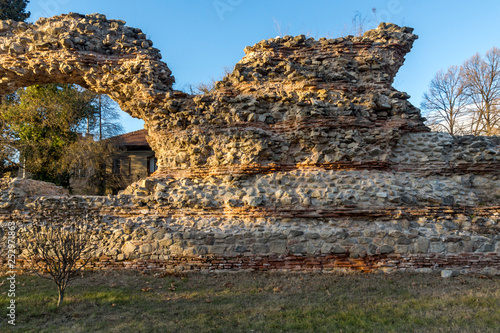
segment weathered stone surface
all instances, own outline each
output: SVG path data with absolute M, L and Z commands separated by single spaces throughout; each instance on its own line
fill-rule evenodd
M 145 120 L 150 132 L 150 142 L 159 157 L 159 174 L 200 176 L 210 173 L 246 173 L 257 174 L 273 170 L 285 172 L 298 166 L 325 167 L 350 166 L 353 161 L 387 161 L 389 149 L 408 128 L 425 131 L 419 112 L 406 100 L 410 97 L 396 91 L 390 86 L 394 77 L 416 37 L 409 28 L 402 28 L 389 24 L 383 24 L 363 37 L 348 37 L 335 40 L 316 40 L 302 36 L 299 42 L 289 37 L 266 40 L 245 49 L 246 55 L 224 79 L 216 84 L 212 91 L 202 96 L 172 95 L 157 118 Z M 258 206 L 262 204 L 256 194 L 248 194 L 241 199 L 248 206 Z M 322 197 L 325 193 L 313 190 L 306 202 Z M 282 200 L 290 200 L 286 194 Z M 364 170 L 363 162 L 358 166 Z
M 450 270 L 442 270 L 441 273 L 441 277 L 444 278 L 449 278 L 459 276 L 460 273 L 458 271 Z
M 126 242 L 122 248 L 121 249 L 122 252 L 127 256 L 128 256 L 136 251 L 137 247 L 134 243 L 130 242 Z
M 12 205 L 22 210 L 0 210 L 0 222 L 3 226 L 12 221 L 21 228 L 53 221 L 63 225 L 84 222 L 88 230 L 100 245 L 100 252 L 110 257 L 116 262 L 132 262 L 136 259 L 154 263 L 152 267 L 162 262 L 188 269 L 185 262 L 216 257 L 209 267 L 218 267 L 217 261 L 242 262 L 240 266 L 223 264 L 222 269 L 251 268 L 253 263 L 269 259 L 272 264 L 263 263 L 262 269 L 281 268 L 277 263 L 287 263 L 298 269 L 334 267 L 347 267 L 367 270 L 397 268 L 418 270 L 422 268 L 446 265 L 489 274 L 497 270 L 500 262 L 497 253 L 489 251 L 498 248 L 500 213 L 499 207 L 455 208 L 428 208 L 401 209 L 396 213 L 392 208 L 385 211 L 393 216 L 385 220 L 380 219 L 381 211 L 366 210 L 358 215 L 328 218 L 320 223 L 310 217 L 296 218 L 283 221 L 269 215 L 267 220 L 261 217 L 264 212 L 254 215 L 237 214 L 229 220 L 223 213 L 216 217 L 203 215 L 203 210 L 193 210 L 185 215 L 175 215 L 174 211 L 156 206 L 147 207 L 134 205 L 130 199 L 112 197 L 60 197 L 48 196 L 34 197 L 24 196 L 11 199 Z M 291 265 L 295 260 L 290 258 L 303 258 L 299 267 Z M 113 262 L 98 262 L 91 265 L 114 266 Z M 306 260 L 314 260 L 320 266 L 311 266 Z M 437 223 L 444 215 L 448 223 Z M 423 220 L 429 221 L 423 226 L 415 221 Z M 0 194 L 9 193 L 12 189 L 5 188 Z M 397 244 L 402 237 L 407 244 Z M 359 266 L 360 259 L 368 266 Z M 490 225 L 486 230 L 483 226 L 487 221 Z M 26 199 L 30 204 L 23 206 Z M 157 235 L 163 236 L 159 241 Z
M 0 73 L 2 77 L 0 84 L 0 94 L 10 93 L 20 87 L 44 83 L 74 83 L 99 93 L 105 93 L 118 102 L 123 110 L 129 112 L 132 116 L 144 118 L 146 113 L 153 111 L 155 99 L 164 99 L 166 94 L 171 91 L 171 87 L 174 80 L 168 67 L 161 60 L 160 51 L 152 47 L 152 43 L 141 30 L 125 26 L 123 21 L 109 20 L 103 15 L 95 14 L 90 15 L 71 14 L 39 19 L 35 24 L 23 24 L 24 29 L 19 29 L 19 23 L 11 21 L 3 21 L 0 28 L 3 32 L 0 37 Z
M 388 245 L 382 245 L 379 249 L 380 254 L 386 254 L 393 253 L 395 250 L 392 246 Z
M 282 240 L 274 240 L 276 241 L 271 241 L 269 244 L 269 252 L 279 255 L 282 255 L 286 253 L 287 247 L 287 242 Z
M 32 198 L 42 196 L 69 196 L 69 191 L 61 187 L 51 183 L 44 182 L 27 179 L 9 178 L 0 178 L 0 191 L 10 190 L 6 193 L 10 194 L 14 194 L 20 197 L 25 197 L 27 196 Z
M 337 244 L 336 244 L 331 248 L 330 252 L 334 254 L 343 254 L 347 252 L 345 248 Z
M 427 253 L 429 249 L 430 245 L 430 240 L 424 237 L 421 237 L 420 239 L 419 237 L 415 243 L 415 251 L 418 253 Z
M 20 229 L 51 221 L 65 224 L 82 223 L 99 243 L 101 253 L 110 255 L 114 261 L 96 262 L 93 267 L 134 264 L 141 269 L 273 269 L 335 269 L 431 271 L 436 268 L 461 266 L 470 271 L 499 271 L 500 138 L 456 137 L 428 131 L 418 110 L 408 102 L 409 96 L 392 88 L 392 82 L 417 36 L 412 29 L 385 23 L 361 37 L 316 40 L 302 36 L 267 39 L 245 49 L 246 56 L 208 93 L 195 96 L 172 90 L 173 77 L 157 51 L 141 31 L 100 15 L 68 14 L 21 25 L 11 21 L 0 21 L 0 95 L 26 85 L 52 82 L 75 83 L 100 93 L 107 93 L 133 116 L 143 118 L 160 167 L 153 177 L 135 183 L 118 196 L 100 197 L 75 197 L 49 185 L 18 180 L 0 180 L 0 223 L 16 222 Z M 4 244 L 8 233 L 1 231 Z

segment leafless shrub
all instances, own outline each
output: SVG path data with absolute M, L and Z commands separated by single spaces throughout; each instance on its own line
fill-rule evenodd
M 40 277 L 53 280 L 57 286 L 58 292 L 58 307 L 62 304 L 66 288 L 71 280 L 75 278 L 82 269 L 92 258 L 97 246 L 92 240 L 89 233 L 77 226 L 69 228 L 63 227 L 59 224 L 53 224 L 36 228 L 26 229 L 23 233 L 23 238 L 26 242 L 25 247 L 25 254 L 29 259 L 32 270 Z
M 274 18 L 273 17 L 274 27 L 278 37 L 283 37 L 286 35 L 288 35 L 288 30 L 289 32 L 290 25 L 285 28 L 283 28 L 282 24 Z

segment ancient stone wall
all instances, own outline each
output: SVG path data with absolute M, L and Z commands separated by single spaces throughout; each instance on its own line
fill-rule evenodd
M 385 271 L 403 270 L 423 272 L 445 269 L 492 274 L 500 274 L 500 207 L 427 207 L 419 208 L 387 207 L 374 209 L 345 208 L 326 215 L 324 211 L 280 212 L 255 209 L 212 211 L 192 208 L 175 209 L 159 204 L 142 204 L 138 197 L 130 196 L 91 197 L 79 196 L 64 197 L 44 196 L 34 197 L 5 191 L 2 197 L 20 209 L 0 208 L 0 222 L 14 221 L 18 229 L 54 222 L 68 226 L 74 223 L 83 224 L 99 245 L 99 250 L 89 268 L 98 269 L 133 268 L 147 270 L 249 269 L 254 270 L 285 269 L 301 271 L 351 269 L 366 271 L 380 270 Z
M 163 114 L 155 119 L 148 119 L 146 126 L 150 129 L 150 142 L 159 157 L 159 173 L 190 175 L 204 174 L 208 172 L 229 173 L 250 167 L 260 174 L 259 168 L 301 166 L 335 166 L 340 163 L 385 161 L 392 147 L 401 135 L 409 131 L 427 131 L 418 110 L 407 101 L 409 95 L 396 91 L 391 85 L 394 77 L 416 37 L 410 28 L 401 28 L 394 25 L 381 25 L 378 29 L 367 32 L 365 36 L 315 40 L 301 36 L 268 39 L 245 49 L 246 55 L 235 67 L 234 71 L 217 84 L 211 92 L 202 96 L 170 95 L 163 106 Z
M 150 178 L 132 185 L 118 196 L 100 197 L 65 196 L 58 193 L 42 196 L 14 189 L 12 183 L 0 186 L 0 223 L 14 221 L 19 229 L 49 222 L 84 224 L 101 247 L 91 267 L 154 269 L 286 269 L 295 270 L 352 268 L 363 270 L 436 270 L 448 268 L 497 274 L 500 267 L 499 138 L 457 137 L 428 131 L 418 110 L 408 102 L 409 96 L 392 88 L 393 79 L 417 37 L 412 29 L 385 23 L 359 37 L 316 40 L 302 36 L 267 39 L 245 49 L 246 56 L 207 94 L 194 96 L 170 89 L 173 79 L 158 52 L 140 31 L 100 15 L 70 14 L 42 20 L 33 25 L 8 21 L 0 22 L 0 92 L 7 93 L 18 87 L 36 83 L 71 82 L 111 96 L 131 115 L 143 118 L 149 133 L 148 139 L 159 160 L 159 170 Z

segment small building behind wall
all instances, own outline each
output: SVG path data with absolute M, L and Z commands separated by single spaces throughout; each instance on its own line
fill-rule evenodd
M 114 183 L 112 188 L 106 187 L 106 194 L 116 194 L 134 182 L 147 177 L 157 170 L 157 160 L 153 151 L 146 140 L 147 131 L 144 129 L 109 138 L 108 140 L 119 147 L 122 152 L 120 155 L 113 157 L 108 166 L 107 172 L 117 176 L 116 179 L 121 179 L 119 187 Z M 92 171 L 81 169 L 83 170 L 76 170 L 71 180 L 71 187 L 74 194 L 90 194 L 85 191 L 86 181 Z
M 121 174 L 124 180 L 122 190 L 134 182 L 147 177 L 157 170 L 157 160 L 153 151 L 146 140 L 147 131 L 144 129 L 109 138 L 118 146 L 123 149 L 122 155 L 114 157 L 112 163 L 112 174 Z M 114 190 L 116 193 L 118 190 Z

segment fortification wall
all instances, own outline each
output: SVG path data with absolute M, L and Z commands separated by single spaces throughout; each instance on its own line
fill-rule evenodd
M 389 271 L 399 270 L 423 272 L 445 269 L 492 274 L 500 274 L 500 207 L 417 207 L 346 207 L 334 209 L 319 209 L 274 210 L 256 207 L 215 209 L 176 208 L 156 202 L 145 201 L 143 197 L 124 195 L 105 197 L 65 196 L 51 196 L 31 197 L 9 191 L 2 193 L 2 200 L 11 203 L 10 208 L 0 209 L 0 223 L 15 222 L 18 230 L 53 223 L 68 227 L 75 223 L 83 226 L 99 245 L 99 250 L 88 269 L 115 269 L 126 268 L 169 271 L 209 269 L 213 270 L 232 269 L 266 270 L 283 269 L 304 271 L 350 269 L 366 271 Z M 2 241 L 6 241 L 7 233 L 2 231 Z M 23 256 L 21 252 L 19 266 L 23 266 Z M 22 252 L 22 241 L 18 249 Z
M 108 20 L 103 16 L 71 14 L 40 20 L 34 25 L 9 21 L 0 22 L 0 92 L 7 93 L 26 85 L 52 82 L 75 83 L 100 93 L 108 93 L 126 111 L 145 120 L 149 141 L 159 160 L 159 170 L 146 180 L 133 184 L 118 196 L 100 197 L 69 196 L 57 190 L 41 194 L 20 189 L 10 183 L 0 183 L 0 224 L 14 222 L 19 229 L 54 223 L 83 225 L 99 244 L 99 250 L 89 268 L 180 269 L 247 269 L 332 270 L 336 269 L 433 271 L 446 268 L 495 274 L 500 270 L 500 245 L 499 138 L 457 137 L 428 131 L 418 110 L 408 102 L 409 96 L 392 88 L 393 79 L 417 37 L 412 29 L 384 23 L 360 37 L 315 40 L 302 36 L 267 39 L 245 49 L 246 56 L 208 94 L 193 96 L 172 89 L 173 77 L 157 51 L 139 29 L 127 27 L 122 21 Z M 8 234 L 2 229 L 2 243 Z M 46 188 L 35 182 L 29 186 Z

